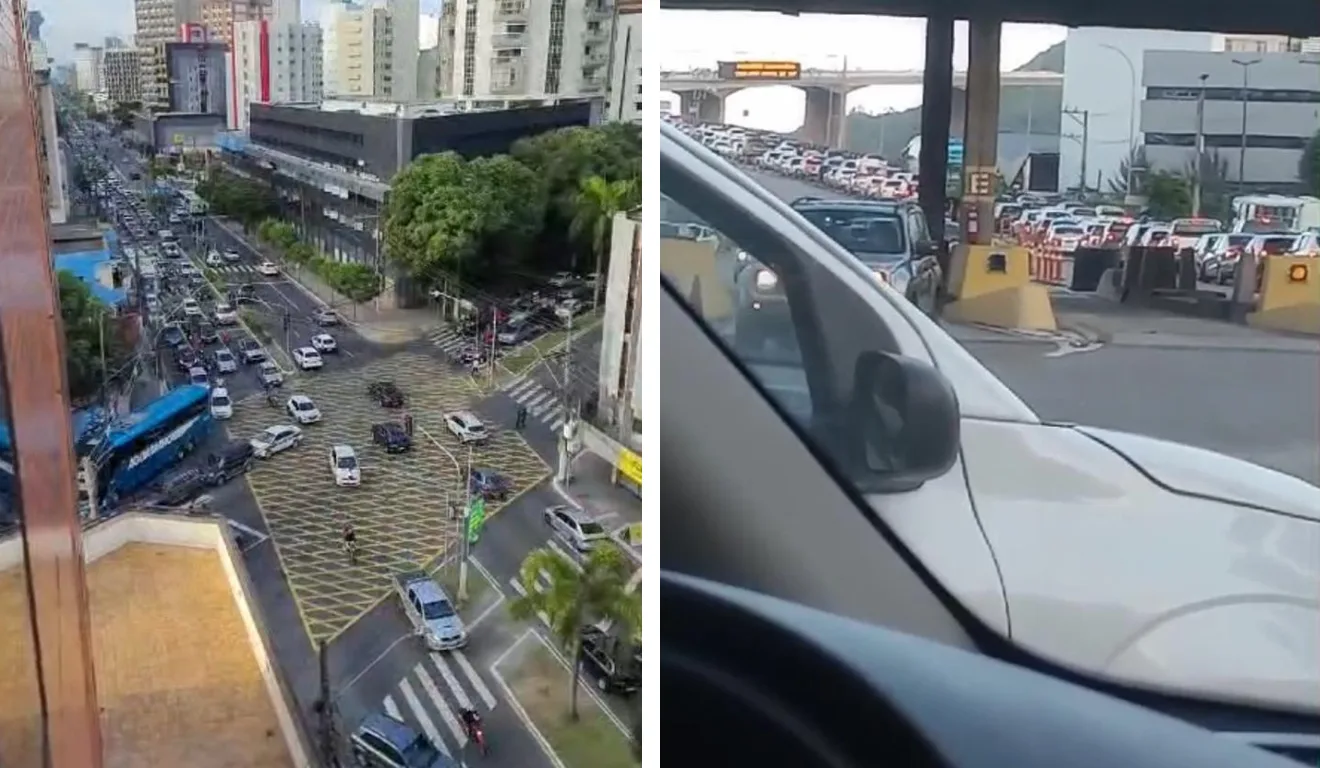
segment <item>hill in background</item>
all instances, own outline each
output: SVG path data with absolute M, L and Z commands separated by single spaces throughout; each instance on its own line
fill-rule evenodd
M 1018 86 L 1002 89 L 999 126 L 1001 132 L 1040 135 L 1060 135 L 1061 129 L 1062 88 L 1057 86 Z M 920 134 L 921 127 L 920 106 L 883 115 L 853 112 L 848 115 L 846 142 L 849 149 L 860 152 L 878 152 L 889 161 L 897 161 L 912 138 Z M 1063 72 L 1065 43 L 1061 42 L 1045 50 L 1014 71 L 1036 71 Z M 951 122 L 951 137 L 961 137 L 963 133 L 965 97 L 964 90 L 954 89 Z

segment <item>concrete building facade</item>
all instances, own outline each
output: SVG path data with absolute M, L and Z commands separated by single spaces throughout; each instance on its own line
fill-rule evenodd
M 429 81 L 419 77 L 421 18 L 418 0 L 391 0 L 382 4 L 362 5 L 350 2 L 332 2 L 323 11 L 323 60 L 326 64 L 325 87 L 330 96 L 348 98 L 370 98 L 405 102 L 419 99 L 418 83 Z
M 1068 30 L 1066 42 L 1062 106 L 1066 110 L 1087 114 L 1087 134 L 1084 147 L 1079 116 L 1063 116 L 1062 138 L 1059 142 L 1059 189 L 1078 187 L 1085 155 L 1087 185 L 1093 189 L 1099 179 L 1101 189 L 1108 189 L 1107 181 L 1117 175 L 1120 165 L 1140 142 L 1138 122 L 1142 97 L 1144 55 L 1147 50 L 1212 52 L 1217 44 L 1216 35 L 1209 33 L 1089 27 Z
M 613 24 L 610 80 L 606 98 L 605 112 L 609 121 L 641 122 L 643 110 L 642 63 L 642 9 L 640 0 L 625 0 L 618 3 Z
M 180 32 L 182 25 L 201 24 L 201 0 L 135 0 L 134 4 L 136 29 L 134 43 L 139 52 L 140 82 L 140 95 L 145 106 L 158 109 L 167 109 L 169 95 L 164 44 L 181 41 Z
M 211 40 L 232 44 L 233 25 L 237 22 L 259 20 L 270 15 L 270 0 L 205 0 L 202 9 L 202 23 L 207 29 Z
M 75 72 L 77 90 L 87 93 L 96 93 L 102 90 L 101 76 L 103 51 L 102 47 L 81 43 L 75 43 L 73 60 Z
M 1265 189 L 1292 190 L 1298 183 L 1298 164 L 1307 141 L 1320 130 L 1320 56 L 1297 53 L 1264 53 L 1148 51 L 1144 57 L 1140 125 L 1148 163 L 1153 170 L 1183 171 L 1194 159 L 1198 124 L 1198 102 L 1204 94 L 1204 120 L 1201 126 L 1207 152 L 1219 156 L 1227 165 L 1229 180 Z
M 39 39 L 29 37 L 29 57 L 32 68 L 32 94 L 36 110 L 38 147 L 41 157 L 40 167 L 49 220 L 53 224 L 63 224 L 67 222 L 70 212 L 67 172 L 60 144 L 53 89 L 51 83 L 51 65 L 44 43 Z
M 167 80 L 169 84 L 169 109 L 173 112 L 214 114 L 223 116 L 227 114 L 226 71 L 227 45 L 222 42 L 181 42 L 165 44 L 165 55 Z
M 639 211 L 616 214 L 612 227 L 610 260 L 604 283 L 597 412 L 599 424 L 624 446 L 640 446 L 641 432 L 642 365 L 641 344 L 642 315 L 641 222 Z
M 119 103 L 139 101 L 141 84 L 138 49 L 133 48 L 106 49 L 103 56 L 101 75 L 103 87 L 110 102 Z
M 475 0 L 453 0 L 443 5 L 440 26 L 441 63 L 438 78 L 441 92 L 463 98 L 558 97 L 604 96 L 609 83 L 609 65 L 615 13 L 612 0 L 497 0 L 488 3 Z
M 228 61 L 226 91 L 230 101 L 228 111 L 230 129 L 248 130 L 251 105 L 258 103 L 316 103 L 323 98 L 323 42 L 321 30 L 316 24 L 301 23 L 296 16 L 291 20 L 279 17 L 269 20 L 235 22 L 231 33 L 233 42 Z

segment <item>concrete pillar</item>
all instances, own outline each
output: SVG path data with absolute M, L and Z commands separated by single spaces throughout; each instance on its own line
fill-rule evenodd
M 949 141 L 952 101 L 954 22 L 951 16 L 940 17 L 932 16 L 927 19 L 921 124 L 921 144 L 919 160 L 919 203 L 926 217 L 932 237 L 938 242 L 943 240 L 946 200 L 947 146 Z
M 809 87 L 803 89 L 806 95 L 804 122 L 799 134 L 807 142 L 829 148 L 838 148 L 844 118 L 845 94 L 822 88 Z
M 679 92 L 680 106 L 680 115 L 687 120 L 702 123 L 724 123 L 724 99 L 722 95 L 706 91 Z
M 961 216 L 962 230 L 966 244 L 990 245 L 993 235 L 994 179 L 997 166 L 997 147 L 1000 83 L 1000 52 L 1002 24 L 998 19 L 972 19 L 969 24 L 969 57 L 966 99 L 966 124 L 964 132 L 964 183 Z

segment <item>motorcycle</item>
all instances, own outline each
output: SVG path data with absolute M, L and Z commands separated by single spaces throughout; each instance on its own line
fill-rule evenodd
M 474 723 L 469 723 L 467 726 L 469 738 L 476 744 L 478 749 L 483 757 L 487 755 L 488 751 L 487 743 L 484 734 L 484 730 L 483 725 L 479 722 Z

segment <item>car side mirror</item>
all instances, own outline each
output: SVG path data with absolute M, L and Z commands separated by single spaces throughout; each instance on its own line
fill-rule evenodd
M 938 256 L 940 252 L 940 244 L 932 240 L 924 240 L 916 243 L 914 249 L 914 253 L 919 256 Z
M 928 480 L 941 476 L 955 464 L 960 448 L 960 414 L 956 394 L 951 383 L 934 367 L 914 359 L 877 351 L 862 353 L 856 364 L 849 425 L 853 432 L 847 453 L 850 475 L 863 493 L 894 493 L 914 490 Z

